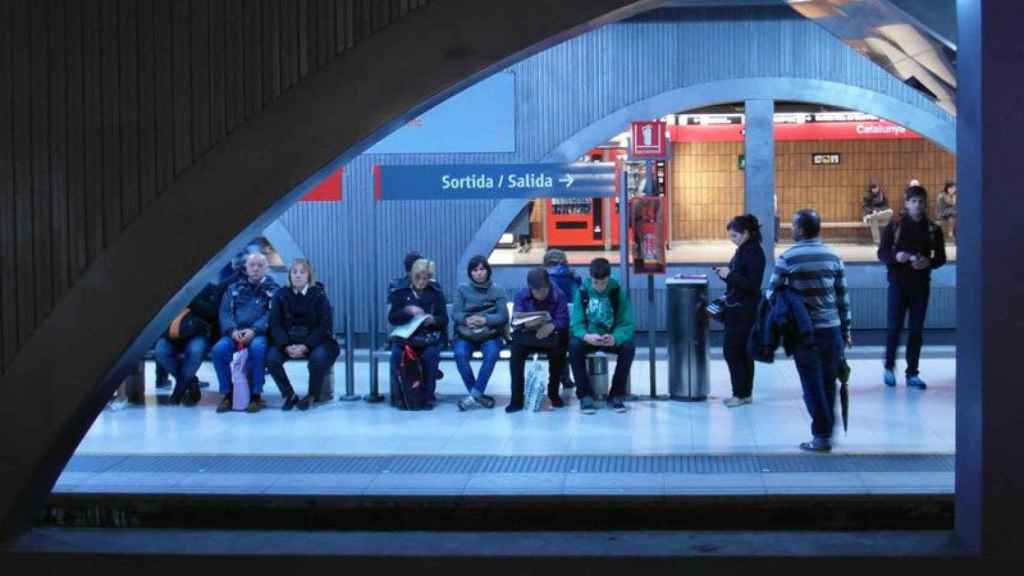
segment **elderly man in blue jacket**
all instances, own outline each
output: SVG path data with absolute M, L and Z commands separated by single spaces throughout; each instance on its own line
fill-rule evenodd
M 250 253 L 245 258 L 245 276 L 230 285 L 222 298 L 219 313 L 219 321 L 222 337 L 213 347 L 212 356 L 219 383 L 220 391 L 224 396 L 216 412 L 230 412 L 232 405 L 232 385 L 230 364 L 234 352 L 243 348 L 249 348 L 247 366 L 251 399 L 246 411 L 252 413 L 259 412 L 266 405 L 262 399 L 270 305 L 273 296 L 279 287 L 274 280 L 267 275 L 268 261 L 262 253 Z

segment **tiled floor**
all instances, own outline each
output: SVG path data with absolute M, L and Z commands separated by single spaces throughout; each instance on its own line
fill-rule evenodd
M 444 401 L 431 412 L 401 412 L 381 403 L 331 402 L 307 412 L 282 412 L 275 387 L 268 377 L 267 394 L 270 408 L 259 414 L 214 413 L 219 395 L 208 389 L 197 408 L 173 407 L 159 403 L 167 392 L 152 390 L 153 368 L 149 365 L 147 406 L 102 412 L 76 453 L 86 455 L 232 454 L 237 455 L 497 455 L 501 456 L 739 454 L 799 454 L 797 444 L 809 437 L 809 424 L 795 367 L 790 359 L 758 366 L 753 404 L 735 409 L 725 408 L 720 401 L 731 394 L 725 362 L 711 361 L 711 396 L 704 402 L 635 400 L 625 416 L 601 409 L 593 417 L 581 414 L 574 397 L 566 409 L 508 415 L 501 409 L 509 395 L 507 364 L 500 364 L 488 392 L 498 397 L 498 407 L 459 413 L 454 400 L 464 391 L 452 364 L 442 365 L 448 376 L 438 385 Z M 326 494 L 626 494 L 899 493 L 904 492 L 951 493 L 954 484 L 952 472 L 855 471 L 838 473 L 655 474 L 573 473 L 541 474 L 420 474 L 416 473 L 344 474 L 252 474 L 242 470 L 228 474 L 211 474 L 201 470 L 176 470 L 172 473 L 118 473 L 77 469 L 62 475 L 55 489 L 59 492 Z M 949 356 L 922 360 L 922 374 L 930 383 L 927 391 L 883 387 L 878 359 L 853 359 L 849 432 L 836 429 L 836 454 L 953 454 L 955 444 L 954 423 L 955 361 Z M 648 390 L 647 362 L 637 361 L 633 368 L 634 393 Z M 357 364 L 357 393 L 366 393 L 367 364 Z M 294 384 L 300 391 L 307 385 L 300 366 L 288 366 Z M 666 394 L 667 362 L 659 362 L 659 393 Z M 217 386 L 211 366 L 204 364 L 199 376 Z M 343 366 L 335 367 L 339 391 L 343 383 Z

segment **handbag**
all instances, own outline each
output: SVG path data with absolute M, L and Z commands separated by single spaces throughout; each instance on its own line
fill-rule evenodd
M 543 405 L 544 400 L 547 396 L 548 378 L 548 371 L 546 366 L 538 359 L 537 354 L 534 354 L 526 373 L 525 397 L 525 401 L 524 405 L 527 410 L 534 412 L 540 411 Z
M 231 368 L 232 392 L 232 411 L 244 411 L 247 407 L 250 401 L 250 394 L 247 370 L 248 358 L 248 348 L 240 348 L 233 354 L 230 366 Z
M 538 338 L 536 331 L 523 329 L 520 329 L 513 332 L 513 342 L 522 347 L 548 350 L 557 348 L 559 343 L 558 330 L 553 331 L 545 338 Z
M 726 301 L 724 297 L 720 297 L 715 299 L 706 306 L 705 310 L 709 318 L 724 324 L 724 310 L 726 305 Z
M 427 330 L 419 329 L 411 336 L 403 341 L 404 343 L 409 345 L 416 349 L 420 349 L 439 344 L 441 340 L 441 332 L 436 330 Z
M 500 336 L 500 332 L 495 327 L 485 326 L 478 328 L 473 328 L 467 325 L 460 324 L 456 326 L 457 335 L 462 339 L 473 342 L 483 342 Z

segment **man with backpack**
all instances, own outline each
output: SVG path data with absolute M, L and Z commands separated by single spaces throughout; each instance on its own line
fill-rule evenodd
M 813 452 L 830 452 L 835 418 L 836 381 L 843 356 L 844 345 L 851 345 L 851 316 L 843 260 L 820 240 L 821 218 L 815 210 L 805 209 L 797 212 L 793 218 L 792 232 L 795 245 L 783 253 L 777 260 L 770 285 L 774 291 L 783 286 L 799 295 L 814 329 L 796 344 L 794 358 L 801 382 L 805 404 L 812 419 L 812 440 L 800 444 L 801 449 Z
M 905 206 L 900 218 L 891 222 L 886 228 L 876 255 L 886 265 L 889 273 L 887 337 L 883 379 L 886 386 L 896 386 L 895 357 L 905 319 L 909 312 L 909 327 L 906 351 L 906 386 L 924 391 L 927 387 L 919 375 L 919 361 L 923 340 L 923 327 L 929 299 L 931 271 L 944 265 L 946 261 L 943 229 L 927 217 L 927 190 L 920 186 L 910 186 L 905 193 Z
M 618 413 L 625 413 L 627 409 L 624 403 L 626 383 L 635 354 L 634 338 L 635 328 L 629 296 L 612 276 L 610 262 L 604 258 L 596 258 L 590 263 L 589 276 L 574 298 L 571 319 L 570 357 L 582 412 L 587 415 L 595 413 L 594 394 L 586 368 L 586 358 L 589 353 L 600 350 L 617 354 L 616 365 L 611 388 L 608 394 L 608 405 Z

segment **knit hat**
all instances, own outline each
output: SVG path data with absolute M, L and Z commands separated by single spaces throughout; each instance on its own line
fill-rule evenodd
M 548 266 L 560 264 L 567 264 L 568 262 L 566 254 L 562 249 L 552 248 L 546 251 L 543 258 L 543 265 Z

